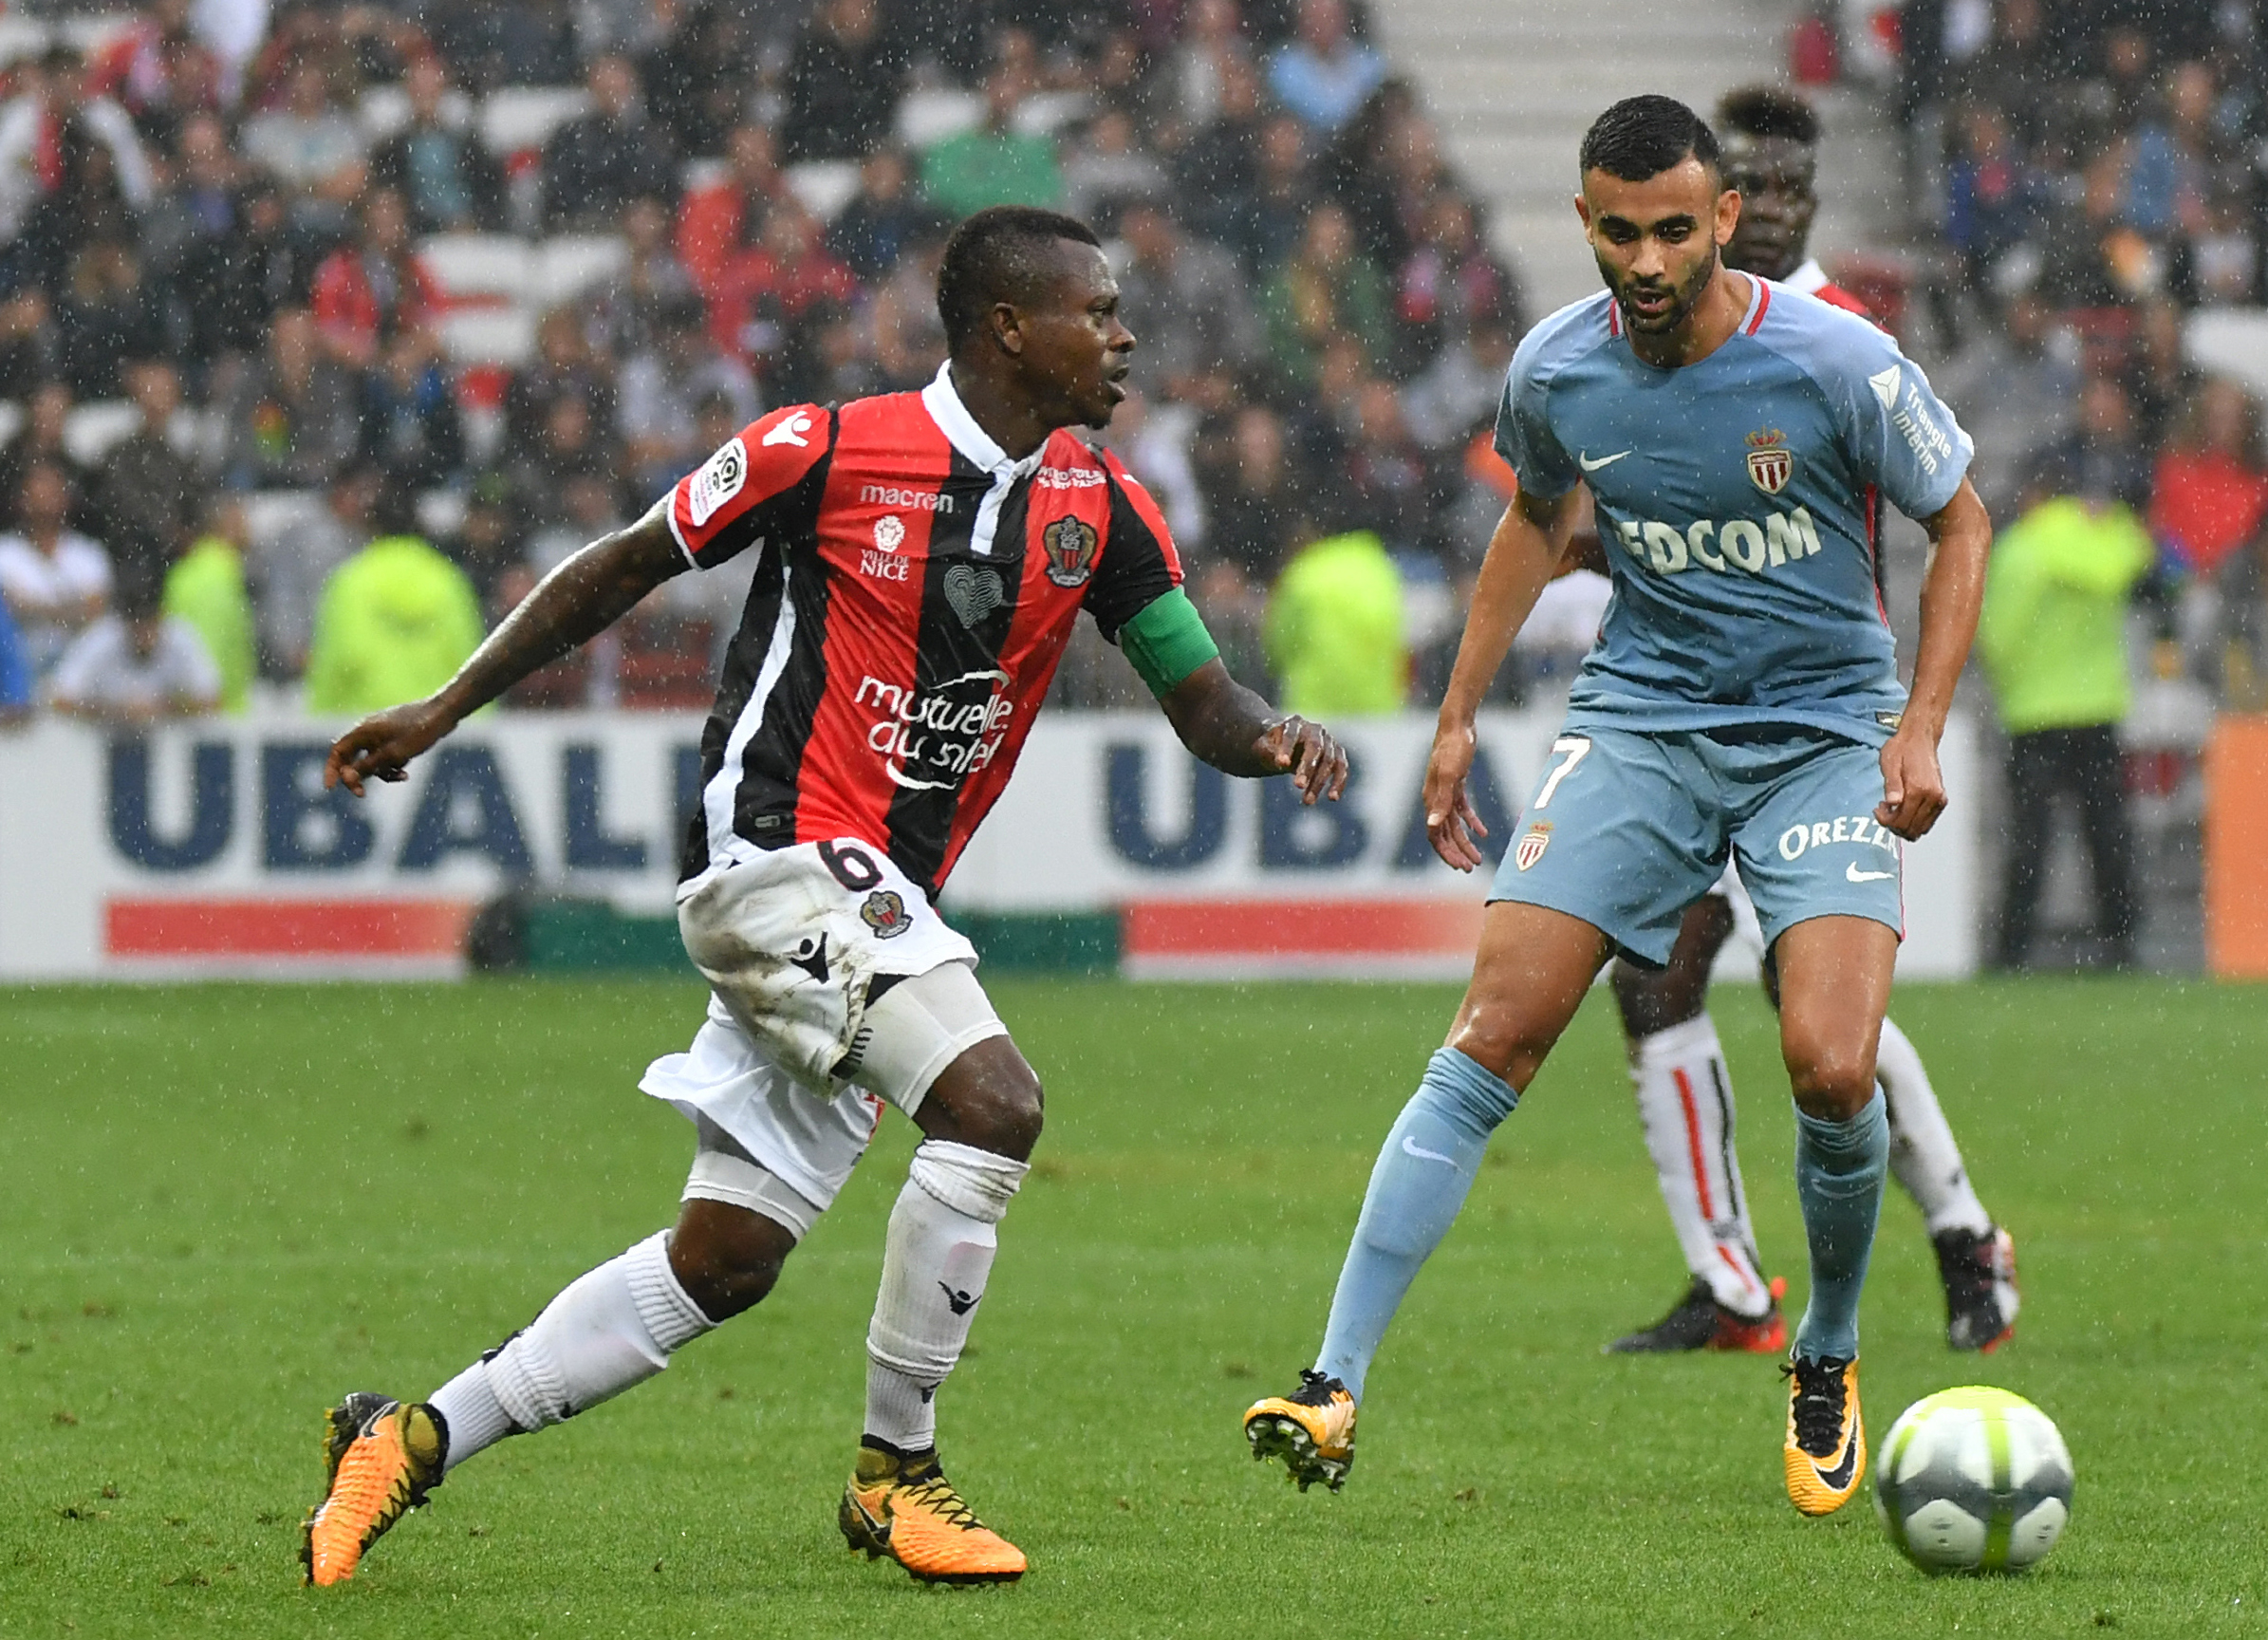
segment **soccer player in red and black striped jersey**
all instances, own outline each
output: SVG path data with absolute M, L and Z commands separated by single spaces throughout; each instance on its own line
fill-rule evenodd
M 1135 340 L 1119 318 L 1117 288 L 1091 230 L 1051 212 L 996 207 L 964 221 L 944 251 L 938 297 L 951 359 L 921 392 L 778 410 L 747 426 L 637 524 L 563 563 L 435 697 L 368 718 L 335 743 L 326 773 L 360 794 L 368 779 L 401 779 L 407 763 L 518 680 L 598 633 L 669 577 L 756 552 L 758 568 L 703 737 L 702 797 L 685 840 L 678 915 L 688 951 L 713 988 L 708 1016 L 689 1052 L 654 1062 L 640 1085 L 696 1122 L 697 1151 L 676 1224 L 572 1282 L 531 1323 L 419 1404 L 357 1391 L 329 1414 L 330 1488 L 307 1524 L 308 1577 L 332 1584 L 454 1465 L 500 1438 L 559 1422 L 654 1374 L 685 1343 L 766 1296 L 794 1245 L 833 1200 L 891 1103 L 924 1133 L 892 1216 L 870 1337 L 865 1430 L 837 1516 L 848 1543 L 928 1581 L 1007 1581 L 1026 1569 L 1022 1552 L 980 1523 L 943 1476 L 936 1450 L 934 1396 L 959 1356 L 993 1261 L 996 1225 L 1020 1183 L 1041 1126 L 1041 1088 L 975 978 L 975 950 L 937 917 L 932 900 L 1006 783 L 1081 610 L 1123 649 L 1193 754 L 1232 775 L 1290 777 L 1309 804 L 1343 791 L 1348 761 L 1330 736 L 1235 683 L 1182 589 L 1179 557 L 1156 503 L 1118 461 L 1071 431 L 1106 424 L 1122 398 Z
M 1785 1345 L 1785 1326 L 1759 1261 L 1738 1160 L 1733 1086 L 1705 998 L 1714 960 L 1737 926 L 1761 945 L 1737 876 L 1729 871 L 1720 887 L 1687 910 L 1668 966 L 1649 971 L 1619 959 L 1611 975 L 1648 1148 L 1691 1277 L 1688 1289 L 1659 1322 L 1613 1341 L 1613 1352 L 1656 1352 L 1710 1349 L 1775 1351 Z M 1885 1018 L 1876 1068 L 1891 1134 L 1892 1171 L 1921 1208 L 1942 1274 L 1951 1348 L 1990 1351 L 2008 1335 L 2018 1309 L 2012 1239 L 1986 1214 L 1918 1053 L 1894 1021 Z M 1830 281 L 1807 244 L 1817 208 L 1818 116 L 1805 100 L 1782 87 L 1758 85 L 1726 93 L 1716 112 L 1724 185 L 1741 194 L 1740 217 L 1722 256 L 1727 267 L 1769 278 L 1874 321 L 1864 302 Z

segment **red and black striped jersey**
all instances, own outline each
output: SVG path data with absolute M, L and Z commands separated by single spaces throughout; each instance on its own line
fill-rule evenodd
M 1116 459 L 1061 428 L 1027 457 L 1012 460 L 965 409 L 945 368 L 923 391 L 776 410 L 753 423 L 677 485 L 667 503 L 670 530 L 695 567 L 708 569 L 749 549 L 763 553 L 702 738 L 702 807 L 689 826 L 681 870 L 687 880 L 757 849 L 853 837 L 885 851 L 907 876 L 933 895 L 1004 788 L 1082 607 L 1107 638 L 1182 579 L 1179 557 L 1157 504 Z
M 1862 300 L 1831 280 L 1816 259 L 1808 259 L 1784 281 L 1790 288 L 1853 313 L 1881 327 L 1881 321 Z

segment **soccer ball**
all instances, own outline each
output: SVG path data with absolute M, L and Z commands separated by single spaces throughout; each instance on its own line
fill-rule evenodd
M 2073 1482 L 2072 1459 L 2054 1424 L 2032 1403 L 1997 1388 L 1966 1387 L 1943 1390 L 1910 1406 L 1891 1427 L 1876 1471 L 1876 1509 L 1894 1545 L 1924 1571 L 2018 1570 L 2043 1558 L 2058 1540 L 2069 1516 Z

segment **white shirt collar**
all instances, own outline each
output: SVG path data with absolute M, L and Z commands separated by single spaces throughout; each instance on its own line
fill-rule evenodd
M 1001 446 L 981 427 L 964 404 L 953 382 L 949 360 L 921 392 L 922 403 L 955 448 L 970 461 L 997 479 L 1005 474 L 1015 478 L 1037 468 L 1045 452 L 1046 442 L 1020 460 L 1012 460 Z
M 1804 263 L 1780 283 L 1801 293 L 1813 294 L 1830 283 L 1829 277 L 1816 258 L 1808 258 Z

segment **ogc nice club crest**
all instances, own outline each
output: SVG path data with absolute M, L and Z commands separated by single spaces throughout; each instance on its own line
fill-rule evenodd
M 1751 482 L 1765 494 L 1778 495 L 1793 478 L 1794 456 L 1785 446 L 1785 437 L 1778 429 L 1750 433 L 1745 439 L 1749 447 L 1745 459 Z
M 1092 572 L 1092 563 L 1099 541 L 1098 533 L 1090 525 L 1075 517 L 1066 517 L 1048 526 L 1042 532 L 1042 545 L 1048 560 L 1047 575 L 1053 584 L 1065 587 L 1075 587 L 1085 584 Z

